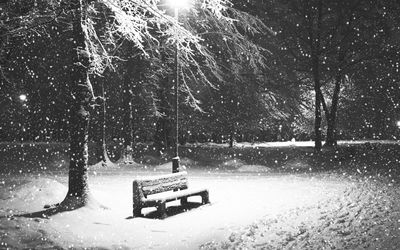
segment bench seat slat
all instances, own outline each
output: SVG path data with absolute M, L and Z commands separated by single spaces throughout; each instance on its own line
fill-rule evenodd
M 186 170 L 181 172 L 169 174 L 160 175 L 150 176 L 141 177 L 137 179 L 138 181 L 145 182 L 156 182 L 154 183 L 168 179 L 182 178 L 186 178 L 187 174 Z
M 186 189 L 187 187 L 187 181 L 183 179 L 176 179 L 178 180 L 173 180 L 169 182 L 162 182 L 151 185 L 144 185 L 146 184 L 142 183 L 142 190 L 145 196 L 149 195 L 164 192 L 176 189 Z
M 188 197 L 195 196 L 208 192 L 208 190 L 206 189 L 187 189 L 183 190 L 180 190 L 175 192 L 165 193 L 162 196 L 158 196 L 154 195 L 150 197 L 142 199 L 142 202 L 145 207 L 149 207 L 158 205 L 159 204 L 171 201 L 177 200 L 184 197 Z
M 181 173 L 170 174 L 151 177 L 139 179 L 138 181 L 140 184 L 144 196 L 168 191 L 176 189 L 186 189 L 188 186 L 187 179 L 186 175 L 188 174 L 185 172 L 179 172 Z

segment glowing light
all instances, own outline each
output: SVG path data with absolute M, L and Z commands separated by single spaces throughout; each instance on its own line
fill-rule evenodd
M 400 121 L 397 121 L 396 123 L 397 127 L 399 127 L 400 129 Z
M 167 2 L 169 6 L 170 6 L 175 9 L 185 9 L 189 8 L 189 0 L 168 0 Z
M 25 94 L 21 94 L 19 97 L 20 100 L 24 102 L 25 100 L 26 102 L 27 96 Z

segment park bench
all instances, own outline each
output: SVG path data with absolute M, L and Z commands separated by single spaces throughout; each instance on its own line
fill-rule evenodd
M 209 195 L 207 189 L 188 189 L 187 172 L 180 172 L 176 173 L 139 179 L 133 181 L 133 217 L 137 217 L 141 216 L 141 209 L 147 207 L 156 207 L 162 219 L 166 217 L 166 203 L 172 201 L 180 199 L 181 205 L 187 205 L 187 198 L 193 196 L 201 196 L 202 204 L 209 203 Z

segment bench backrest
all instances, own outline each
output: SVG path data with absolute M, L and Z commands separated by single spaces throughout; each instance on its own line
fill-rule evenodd
M 149 195 L 168 191 L 180 189 L 180 190 L 189 188 L 188 187 L 187 172 L 180 172 L 176 173 L 151 177 L 143 178 L 133 181 L 133 185 L 134 193 L 139 191 L 141 196 L 147 197 Z

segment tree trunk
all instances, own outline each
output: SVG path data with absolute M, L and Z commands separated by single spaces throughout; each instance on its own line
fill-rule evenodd
M 322 1 L 320 0 L 318 3 L 317 26 L 316 31 L 316 37 L 314 33 L 314 28 L 312 23 L 310 23 L 310 42 L 312 61 L 312 69 L 314 81 L 315 99 L 315 125 L 314 129 L 315 135 L 315 148 L 314 148 L 316 152 L 320 152 L 322 147 L 322 143 L 321 124 L 322 120 L 321 111 L 321 95 L 319 94 L 321 90 L 320 75 L 320 67 L 319 69 L 320 64 L 319 60 L 320 50 L 320 35 L 322 23 Z
M 232 148 L 233 148 L 234 142 L 234 134 L 232 131 L 230 134 L 229 147 Z
M 329 116 L 327 120 L 327 131 L 326 138 L 325 142 L 324 147 L 334 147 L 337 145 L 336 134 L 336 118 L 334 114 L 331 115 L 333 116 Z
M 101 131 L 100 150 L 100 159 L 104 167 L 111 163 L 107 151 L 106 132 L 106 95 L 104 87 L 104 79 L 101 79 L 101 88 L 103 101 L 102 104 L 102 110 L 100 113 L 100 117 Z
M 132 105 L 133 97 L 132 87 L 133 79 L 133 72 L 132 68 L 134 67 L 132 60 L 132 58 L 130 58 L 126 61 L 125 65 L 126 69 L 123 80 L 123 105 L 125 109 L 123 121 L 123 125 L 124 134 L 123 132 L 124 146 L 124 151 L 127 147 L 131 147 L 133 138 L 133 109 Z
M 317 72 L 314 72 L 314 80 L 315 98 L 315 122 L 314 126 L 315 136 L 315 151 L 317 152 L 321 151 L 322 145 L 321 123 L 322 122 L 321 109 L 321 100 L 320 96 L 318 92 L 320 88 L 320 84 L 319 73 L 315 73 L 318 72 L 318 64 L 314 64 L 313 70 Z
M 133 148 L 134 134 L 133 122 L 134 117 L 133 106 L 133 100 L 132 81 L 133 83 L 132 76 L 132 68 L 133 66 L 131 60 L 133 59 L 128 59 L 126 67 L 127 67 L 127 71 L 125 72 L 124 81 L 124 90 L 123 101 L 125 109 L 124 118 L 123 120 L 124 124 L 124 142 L 122 156 L 124 163 L 133 163 L 132 152 Z
M 133 99 L 138 94 L 139 85 L 143 79 L 143 68 L 147 66 L 145 66 L 146 62 L 141 55 L 137 55 L 137 56 L 129 58 L 126 64 L 126 70 L 124 80 L 124 106 L 128 108 L 128 112 L 125 113 L 124 122 L 124 155 L 125 161 L 127 160 L 133 163 L 133 156 L 135 137 L 135 112 L 138 112 L 134 108 L 133 103 Z M 137 54 L 142 53 L 135 49 L 131 54 Z
M 157 93 L 157 99 L 159 100 L 159 104 L 158 108 L 161 115 L 157 120 L 156 125 L 156 129 L 154 137 L 155 144 L 158 151 L 162 151 L 174 144 L 172 133 L 173 133 L 172 126 L 173 124 L 171 118 L 171 106 L 168 100 L 168 79 L 163 79 L 164 86 L 161 86 Z
M 87 204 L 90 196 L 89 192 L 88 177 L 88 144 L 89 108 L 90 103 L 93 99 L 93 93 L 88 74 L 88 70 L 90 65 L 85 33 L 83 29 L 86 18 L 85 7 L 82 3 L 82 0 L 71 0 L 71 5 L 73 12 L 73 59 L 74 65 L 72 69 L 70 89 L 72 97 L 70 120 L 70 158 L 69 175 L 68 192 L 62 204 L 64 208 L 69 210 L 78 208 Z
M 337 65 L 338 65 L 335 79 L 335 83 L 334 92 L 332 97 L 332 101 L 331 108 L 329 114 L 327 112 L 327 133 L 325 145 L 327 147 L 335 147 L 337 144 L 337 134 L 336 130 L 337 122 L 337 111 L 338 107 L 340 90 L 341 84 L 343 80 L 343 74 L 342 65 L 345 58 L 345 52 L 344 48 L 339 46 L 338 50 Z
M 229 148 L 233 148 L 234 144 L 235 134 L 235 127 L 236 126 L 232 125 L 230 130 L 229 139 Z
M 329 147 L 336 146 L 337 144 L 337 135 L 336 131 L 337 117 L 337 110 L 339 98 L 340 91 L 340 87 L 342 79 L 341 73 L 338 73 L 335 83 L 335 87 L 332 99 L 331 109 L 328 116 L 327 117 L 327 134 L 326 139 L 325 146 Z

